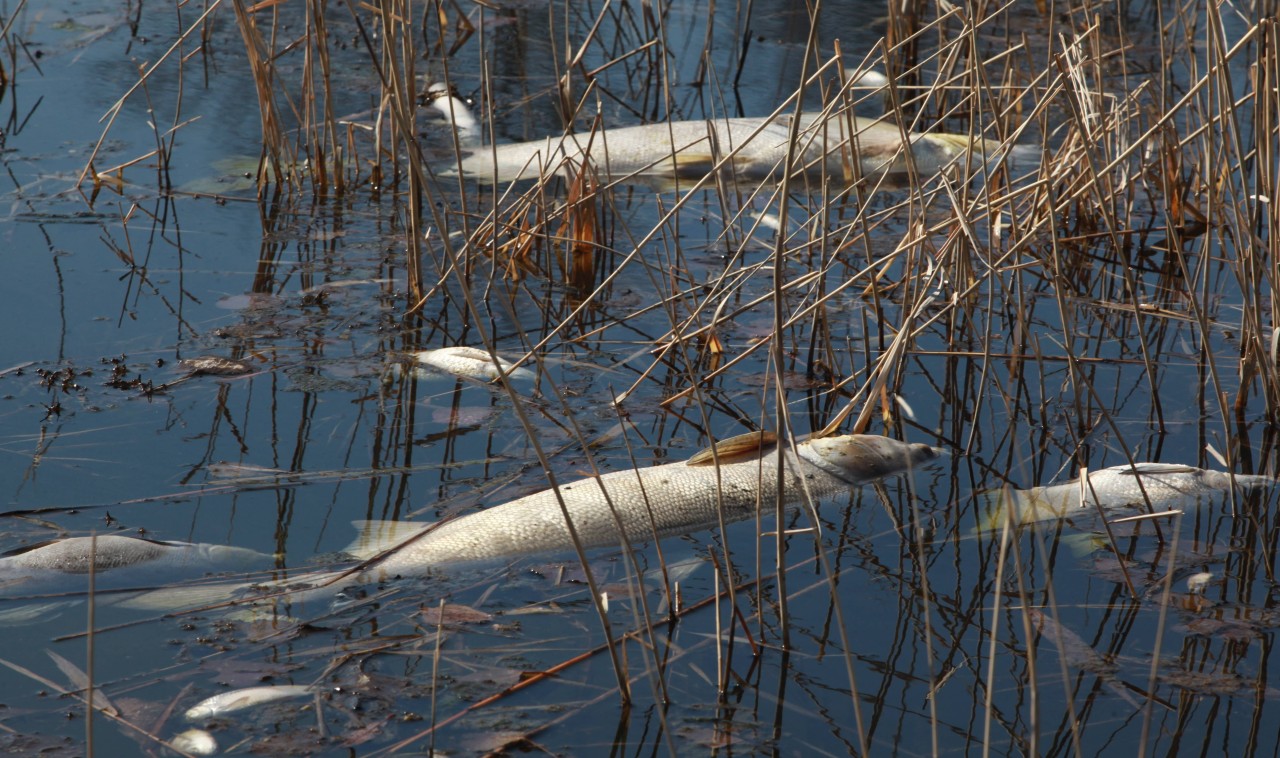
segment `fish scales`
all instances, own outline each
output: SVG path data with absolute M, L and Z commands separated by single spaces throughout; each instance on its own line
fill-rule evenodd
M 179 542 L 161 542 L 109 534 L 95 537 L 72 537 L 59 540 L 0 558 L 0 575 L 28 573 L 35 571 L 47 571 L 65 574 L 88 574 L 91 564 L 97 572 L 144 565 L 160 568 L 248 565 L 268 557 L 253 551 L 228 546 Z
M 1275 485 L 1277 479 L 1262 475 L 1232 474 L 1178 464 L 1139 462 L 1132 466 L 1125 465 L 1089 471 L 1087 484 L 1082 485 L 1079 479 L 1058 484 L 1010 491 L 1017 523 L 1027 523 L 1069 517 L 1076 513 L 1100 507 L 1104 510 L 1145 507 L 1148 502 L 1156 512 L 1193 506 L 1208 498 L 1234 490 L 1247 491 Z
M 479 148 L 461 160 L 457 168 L 444 167 L 441 174 L 459 173 L 481 181 L 529 179 L 561 170 L 565 160 L 580 164 L 583 154 L 589 154 L 598 173 L 609 181 L 630 178 L 702 178 L 727 156 L 724 170 L 737 178 L 756 181 L 778 177 L 787 158 L 791 135 L 791 116 L 773 118 L 740 118 L 669 122 L 607 129 L 590 133 Z M 811 113 L 802 114 L 794 156 L 805 175 L 850 180 L 854 179 L 851 159 L 856 155 L 861 175 L 906 173 L 908 164 L 903 145 L 908 145 L 918 171 L 933 174 L 970 150 L 979 157 L 993 149 L 992 143 L 966 135 L 910 133 L 905 136 L 897 125 L 880 120 Z
M 395 551 L 374 567 L 382 575 L 419 575 L 438 565 L 490 561 L 538 552 L 567 552 L 574 548 L 563 514 L 567 511 L 584 549 L 620 546 L 624 538 L 637 543 L 707 529 L 718 525 L 752 518 L 759 504 L 771 505 L 777 499 L 778 465 L 784 466 L 784 502 L 799 501 L 805 488 L 816 498 L 834 495 L 873 480 L 909 470 L 938 456 L 938 451 L 928 445 L 904 443 L 873 435 L 850 435 L 801 443 L 795 453 L 780 446 L 753 454 L 746 460 L 703 466 L 684 461 L 634 470 L 617 471 L 560 485 L 563 512 L 555 490 L 549 489 L 443 523 Z
M 718 524 L 722 506 L 726 523 L 753 517 L 758 503 L 771 504 L 776 500 L 778 455 L 720 466 L 706 466 L 688 466 L 684 461 L 636 470 L 618 471 L 561 485 L 558 491 L 584 549 L 620 546 L 622 533 L 634 543 L 710 528 Z M 390 574 L 413 574 L 435 565 L 488 561 L 524 554 L 535 544 L 540 552 L 566 552 L 574 549 L 555 490 L 545 490 L 451 521 L 445 522 L 387 558 L 378 568 Z M 785 490 L 789 501 L 801 496 L 801 477 L 815 498 L 850 490 L 852 483 L 787 454 Z
M 347 549 L 356 558 L 377 558 L 355 576 L 346 571 L 311 572 L 281 582 L 253 586 L 271 591 L 287 587 L 293 600 L 329 599 L 345 586 L 395 577 L 425 576 L 443 567 L 507 560 L 534 554 L 572 551 L 573 543 L 563 515 L 567 511 L 584 549 L 621 546 L 625 540 L 634 543 L 707 529 L 719 525 L 722 511 L 726 523 L 752 518 L 759 503 L 769 510 L 777 498 L 778 466 L 784 467 L 782 499 L 789 504 L 800 500 L 805 489 L 818 498 L 847 491 L 874 480 L 906 472 L 939 456 L 940 451 L 925 444 L 910 444 L 874 435 L 850 435 L 806 441 L 793 450 L 780 446 L 743 445 L 740 437 L 716 445 L 719 467 L 701 453 L 690 460 L 634 470 L 617 471 L 560 485 L 563 511 L 554 490 L 546 490 L 436 525 L 372 522 L 392 536 Z M 251 586 L 241 584 L 208 589 L 198 596 L 185 587 L 160 589 L 122 603 L 134 608 L 169 609 L 228 598 Z

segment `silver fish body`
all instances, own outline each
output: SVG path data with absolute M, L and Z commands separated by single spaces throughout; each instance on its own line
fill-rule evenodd
M 754 182 L 779 179 L 788 154 L 792 116 L 784 115 L 771 119 L 763 117 L 683 121 L 614 128 L 599 131 L 475 149 L 457 165 L 440 168 L 443 175 L 461 174 L 482 182 L 504 182 L 566 172 L 566 163 L 579 165 L 588 154 L 601 181 L 699 179 L 711 172 L 717 164 L 728 178 Z M 920 174 L 932 175 L 964 155 L 980 159 L 994 149 L 992 143 L 966 135 L 906 133 L 890 122 L 842 115 L 801 114 L 795 157 L 804 175 L 851 184 L 858 176 L 903 175 L 908 171 L 908 149 Z
M 1267 476 L 1228 473 L 1175 464 L 1142 462 L 1090 471 L 1084 484 L 1078 479 L 1058 484 L 1021 490 L 1013 489 L 1004 491 L 1008 496 L 998 493 L 998 502 L 1005 507 L 989 526 L 999 527 L 1005 512 L 1012 515 L 1014 524 L 1027 524 L 1096 513 L 1100 507 L 1106 513 L 1128 509 L 1145 509 L 1148 503 L 1154 512 L 1173 510 L 1195 506 L 1209 498 L 1218 497 L 1234 489 L 1242 492 L 1275 485 L 1278 480 Z
M 284 699 L 308 697 L 315 691 L 312 687 L 300 685 L 272 685 L 244 688 L 221 693 L 203 700 L 185 712 L 185 718 L 189 721 L 196 721 L 224 716 L 228 714 Z
M 795 452 L 778 445 L 721 465 L 686 461 L 633 470 L 617 471 L 561 485 L 558 490 L 548 489 L 475 513 L 441 523 L 403 545 L 365 572 L 364 580 L 390 576 L 422 575 L 439 566 L 498 561 L 535 553 L 573 551 L 573 541 L 564 518 L 567 511 L 583 549 L 614 547 L 708 529 L 723 521 L 730 523 L 753 517 L 759 508 L 771 509 L 776 499 L 779 467 L 784 470 L 783 499 L 790 504 L 799 501 L 806 490 L 815 498 L 833 495 L 881 478 L 905 472 L 936 458 L 940 452 L 927 445 L 906 443 L 875 435 L 848 435 L 799 443 Z M 361 558 L 385 546 L 376 542 L 358 551 Z
M 216 739 L 209 732 L 199 729 L 190 729 L 176 735 L 168 741 L 170 746 L 183 753 L 200 756 L 215 755 L 219 749 Z
M 535 375 L 530 369 L 519 367 L 500 357 L 496 361 L 486 350 L 468 346 L 454 346 L 417 352 L 412 354 L 417 363 L 454 375 L 486 381 L 496 380 L 502 372 L 506 372 L 509 377 L 521 379 L 532 379 Z
M 815 499 L 843 492 L 879 479 L 907 472 L 940 456 L 940 450 L 923 444 L 910 444 L 875 435 L 849 435 L 802 442 L 793 450 L 771 444 L 745 451 L 725 448 L 719 464 L 704 454 L 690 460 L 633 470 L 617 471 L 561 485 L 558 490 L 544 490 L 485 510 L 436 524 L 393 522 L 364 522 L 367 534 L 346 552 L 363 559 L 378 559 L 359 572 L 329 571 L 299 575 L 278 584 L 254 587 L 272 593 L 287 587 L 294 600 L 330 599 L 344 586 L 398 577 L 425 576 L 443 568 L 502 561 L 535 554 L 572 552 L 574 544 L 564 517 L 566 510 L 583 549 L 614 547 L 713 528 L 723 519 L 727 524 L 753 517 L 759 507 L 770 513 L 776 500 L 779 466 L 784 470 L 783 501 L 799 502 L 807 490 Z M 192 593 L 181 588 L 158 590 L 126 602 L 131 607 L 163 611 L 230 598 L 250 586 L 242 584 Z
M 9 586 L 15 585 L 28 593 L 36 586 L 87 575 L 91 567 L 106 580 L 134 576 L 142 572 L 155 579 L 167 579 L 175 569 L 196 574 L 211 571 L 238 570 L 267 565 L 271 556 L 242 548 L 212 544 L 156 541 L 111 534 L 94 537 L 71 537 L 36 546 L 0 558 L 0 585 Z

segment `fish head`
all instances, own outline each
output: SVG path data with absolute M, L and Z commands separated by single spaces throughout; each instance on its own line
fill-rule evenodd
M 851 434 L 810 440 L 799 447 L 801 456 L 807 461 L 838 477 L 857 484 L 864 483 L 905 472 L 938 458 L 944 451 L 922 443 L 908 443 L 878 435 Z

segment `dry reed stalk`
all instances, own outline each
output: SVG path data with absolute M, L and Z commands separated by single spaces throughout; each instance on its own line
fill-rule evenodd
M 598 186 L 591 166 L 582 166 L 569 182 L 561 224 L 557 234 L 564 240 L 565 248 L 562 266 L 566 282 L 576 290 L 586 292 L 591 291 L 594 278 L 595 252 L 602 247 L 603 231 L 600 227 L 600 216 L 596 200 Z
M 333 110 L 333 92 L 329 51 L 329 34 L 325 18 L 325 7 L 321 0 L 308 0 L 306 10 L 306 36 L 309 42 L 304 53 L 302 98 L 304 114 L 302 130 L 307 136 L 307 143 L 303 151 L 307 153 L 313 188 L 321 195 L 331 192 L 340 197 L 344 193 L 346 184 L 343 160 L 343 144 Z M 315 103 L 317 97 L 323 101 L 318 114 Z M 320 85 L 319 92 L 315 91 L 317 77 Z M 319 65 L 319 74 L 314 71 L 316 61 Z
M 268 184 L 283 185 L 291 182 L 296 176 L 298 160 L 292 143 L 288 139 L 276 101 L 277 76 L 272 49 L 262 35 L 255 16 L 246 6 L 244 0 L 232 0 L 238 27 L 244 42 L 246 59 L 250 67 L 258 102 L 263 153 L 257 176 L 260 197 Z M 273 26 L 271 37 L 275 38 L 275 21 L 279 10 L 272 9 Z
M 18 66 L 18 53 L 20 49 L 26 52 L 25 46 L 20 39 L 12 33 L 14 25 L 22 16 L 28 0 L 19 0 L 18 4 L 13 8 L 0 31 L 0 42 L 3 46 L 4 57 L 0 59 L 0 101 L 6 92 L 15 85 Z
M 107 123 L 91 151 L 76 181 L 77 186 L 82 185 L 88 177 L 94 184 L 94 195 L 103 184 L 123 184 L 122 168 L 138 163 L 152 154 L 121 164 L 105 173 L 117 173 L 116 177 L 101 177 L 95 168 L 94 163 L 107 140 L 116 121 L 128 100 L 135 92 L 144 87 L 148 78 L 171 58 L 181 51 L 189 38 L 199 29 L 202 35 L 207 33 L 206 23 L 222 1 L 214 0 L 195 21 L 180 33 L 177 38 L 157 60 L 143 70 L 138 79 L 121 97 L 116 100 L 103 117 Z M 8 37 L 7 31 L 17 14 L 6 26 L 4 38 Z M 181 64 L 183 58 L 180 54 L 176 56 Z

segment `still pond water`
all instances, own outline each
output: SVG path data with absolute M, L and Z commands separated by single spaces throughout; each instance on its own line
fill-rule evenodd
M 1241 450 L 1242 466 L 1264 471 L 1273 452 L 1262 401 L 1251 396 L 1227 419 L 1213 392 L 1237 393 L 1240 346 L 1233 341 L 1247 299 L 1208 241 L 1190 254 L 1200 268 L 1189 290 L 1214 309 L 1213 329 L 1172 318 L 1144 331 L 1102 300 L 1119 299 L 1122 266 L 1102 258 L 1067 298 L 1032 266 L 1004 268 L 981 283 L 974 308 L 924 327 L 908 351 L 890 427 L 877 411 L 871 431 L 952 448 L 956 454 L 915 475 L 823 504 L 819 561 L 811 533 L 791 536 L 785 585 L 776 580 L 770 520 L 640 547 L 635 564 L 608 550 L 590 556 L 609 594 L 612 634 L 641 630 L 617 649 L 633 695 L 624 708 L 601 626 L 576 560 L 567 555 L 365 589 L 378 597 L 341 611 L 305 606 L 268 619 L 211 612 L 168 616 L 97 607 L 90 662 L 86 607 L 48 599 L 7 600 L 0 612 L 47 602 L 42 612 L 0 628 L 0 745 L 13 752 L 85 753 L 86 711 L 51 651 L 92 676 L 117 713 L 93 719 L 93 750 L 104 756 L 163 751 L 193 703 L 228 689 L 265 684 L 314 684 L 319 695 L 204 722 L 224 751 L 271 754 L 480 753 L 506 746 L 558 754 L 899 754 L 1277 753 L 1280 710 L 1271 681 L 1276 530 L 1272 493 L 1208 502 L 1156 536 L 1121 537 L 1122 555 L 1055 524 L 1005 544 L 978 529 L 993 488 L 1035 486 L 1134 458 L 1220 467 L 1204 448 Z M 206 35 L 189 37 L 107 123 L 99 120 L 205 11 L 193 4 L 50 1 L 4 8 L 3 162 L 7 213 L 0 227 L 0 439 L 4 550 L 63 536 L 111 533 L 240 546 L 265 554 L 259 570 L 276 576 L 338 562 L 358 519 L 436 519 L 511 499 L 547 484 L 509 394 L 489 385 L 404 369 L 405 352 L 492 339 L 511 358 L 543 339 L 537 389 L 518 399 L 558 475 L 682 460 L 715 439 L 775 424 L 777 372 L 760 349 L 684 398 L 670 398 L 772 333 L 771 267 L 777 229 L 767 195 L 704 191 L 663 222 L 676 194 L 620 187 L 603 216 L 610 250 L 598 260 L 591 303 L 551 265 L 514 278 L 480 255 L 472 288 L 483 318 L 468 318 L 461 285 L 439 253 L 427 252 L 428 280 L 441 282 L 418 315 L 408 315 L 403 195 L 360 186 L 338 198 L 258 197 L 250 183 L 262 136 L 252 80 L 231 5 L 215 8 Z M 449 78 L 468 96 L 489 76 L 498 140 L 537 138 L 563 127 L 553 102 L 562 59 L 600 22 L 581 68 L 592 71 L 657 37 L 666 42 L 601 71 L 592 107 L 609 124 L 774 110 L 799 83 L 810 22 L 786 2 L 673 4 L 658 24 L 628 4 L 496 3 L 463 7 L 484 34 L 465 40 L 449 60 Z M 905 195 L 886 191 L 863 204 L 879 224 L 840 251 L 818 243 L 788 263 L 787 277 L 823 270 L 784 304 L 793 313 L 824 304 L 785 330 L 784 402 L 798 434 L 820 429 L 842 408 L 909 317 L 900 289 L 869 296 L 866 260 L 893 253 L 919 220 L 892 211 Z M 333 3 L 326 16 L 334 51 L 334 110 L 356 129 L 373 130 L 380 85 L 347 6 Z M 825 9 L 816 46 L 856 64 L 885 34 L 885 6 L 859 1 Z M 860 227 L 856 203 L 816 214 L 805 199 L 789 220 L 793 242 Z M 738 315 L 715 330 L 726 355 L 708 358 L 694 339 L 654 360 L 675 324 L 703 325 L 719 307 Z M 81 172 L 129 163 L 162 145 L 172 154 L 164 176 L 150 158 L 124 169 L 125 187 L 93 193 Z M 248 362 L 249 375 L 185 379 L 178 361 L 212 353 Z M 987 49 L 1009 28 L 1048 45 L 1054 14 L 1011 10 Z M 1172 309 L 1181 301 L 1159 269 L 1134 266 L 1129 287 Z M 646 630 L 641 617 L 666 618 L 660 562 L 676 567 L 684 615 Z M 1154 8 L 1108 18 L 1107 41 L 1151 32 Z M 448 210 L 488 208 L 492 195 L 442 186 L 430 198 Z M 423 144 L 439 158 L 448 152 L 445 126 L 423 115 Z M 275 11 L 284 36 L 302 34 L 304 9 L 282 2 Z M 921 260 L 886 265 L 881 283 L 910 280 Z M 442 600 L 471 608 L 439 627 L 428 611 Z M 716 600 L 727 547 L 736 594 Z M 1213 575 L 1204 596 L 1187 595 L 1187 576 Z M 942 303 L 963 283 L 929 279 Z M 555 676 L 509 687 L 565 663 Z M 442 78 L 439 54 L 422 68 Z

